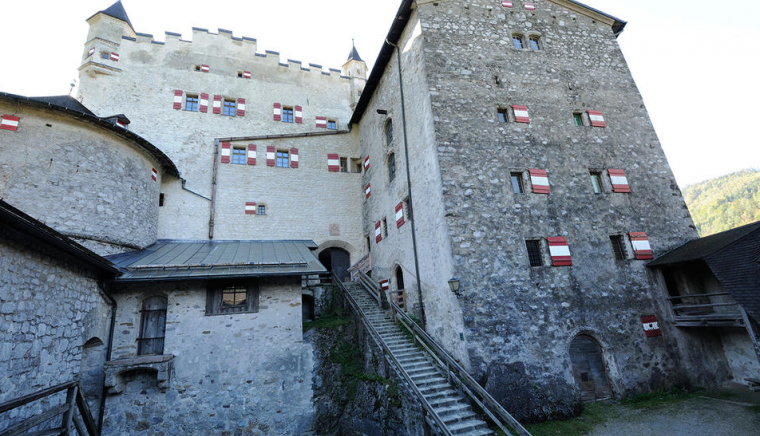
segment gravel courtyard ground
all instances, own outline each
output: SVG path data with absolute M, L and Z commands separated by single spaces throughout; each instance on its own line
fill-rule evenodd
M 567 421 L 556 421 L 527 427 L 534 436 L 696 436 L 760 436 L 760 392 L 750 392 L 746 386 L 733 384 L 717 389 L 687 394 L 669 394 L 637 401 L 620 403 L 612 401 L 591 404 L 581 417 Z

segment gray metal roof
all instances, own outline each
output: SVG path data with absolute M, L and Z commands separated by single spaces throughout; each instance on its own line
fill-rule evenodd
M 110 256 L 107 258 L 123 271 L 123 275 L 115 280 L 121 282 L 183 280 L 196 279 L 298 275 L 326 273 L 327 271 L 311 251 L 318 246 L 312 241 L 191 241 L 159 240 L 153 245 L 140 251 Z
M 120 0 L 119 0 L 107 9 L 97 12 L 99 13 L 103 13 L 110 16 L 125 22 L 134 30 L 134 28 Z M 94 17 L 97 13 L 93 15 Z

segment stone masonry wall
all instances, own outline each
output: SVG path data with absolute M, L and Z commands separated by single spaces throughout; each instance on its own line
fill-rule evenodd
M 62 253 L 48 248 L 43 244 L 2 226 L 0 233 L 0 333 L 0 403 L 79 378 L 88 378 L 82 371 L 83 345 L 92 339 L 107 343 L 110 309 L 99 289 L 96 277 L 86 268 L 66 258 Z M 0 430 L 44 410 L 42 402 L 34 402 L 30 407 L 18 409 L 0 415 Z M 85 387 L 85 394 L 99 396 L 102 383 L 93 392 Z M 98 412 L 99 402 L 89 402 L 94 414 Z M 53 406 L 66 397 L 51 399 Z M 104 355 L 98 365 L 103 366 Z
M 398 229 L 396 223 L 394 207 L 408 196 L 397 58 L 395 52 L 387 67 L 359 125 L 362 154 L 370 157 L 370 170 L 364 174 L 362 185 L 371 184 L 371 196 L 363 204 L 364 233 L 369 237 L 372 255 L 373 278 L 377 280 L 391 279 L 391 289 L 398 289 L 394 272 L 397 265 L 403 270 L 408 306 L 419 317 L 411 227 L 415 225 L 428 331 L 467 366 L 466 349 L 461 335 L 464 331 L 459 304 L 449 289 L 447 282 L 453 275 L 453 270 L 450 241 L 447 237 L 445 215 L 451 212 L 444 209 L 441 174 L 437 153 L 434 125 L 435 121 L 424 61 L 424 47 L 421 22 L 414 12 L 398 44 L 401 49 L 402 69 L 414 212 L 414 216 Z M 377 244 L 375 237 L 375 223 L 384 218 L 387 223 L 387 235 Z M 396 174 L 394 181 L 389 181 L 387 161 L 391 152 L 395 154 Z M 386 145 L 385 126 L 389 118 L 393 121 L 393 140 L 390 148 Z M 388 110 L 388 117 L 376 114 L 378 109 Z
M 510 10 L 496 0 L 480 1 L 447 0 L 418 6 L 423 29 L 425 66 L 432 104 L 445 207 L 456 275 L 462 280 L 464 322 L 473 372 L 485 384 L 490 385 L 520 419 L 570 414 L 577 394 L 567 347 L 580 332 L 594 336 L 602 346 L 614 394 L 632 394 L 684 382 L 684 377 L 705 381 L 722 379 L 723 373 L 710 373 L 679 353 L 675 337 L 684 338 L 666 321 L 662 297 L 647 273 L 644 260 L 615 260 L 608 236 L 646 231 L 656 256 L 698 236 L 609 23 L 570 10 L 560 1 L 536 0 L 536 11 L 526 11 L 518 0 Z M 567 236 L 574 265 L 570 267 L 530 267 L 524 241 L 533 238 L 544 240 L 544 263 L 550 266 L 545 237 Z M 608 178 L 603 194 L 593 194 L 589 170 L 625 169 L 632 192 L 628 194 L 612 193 Z M 496 110 L 514 105 L 527 105 L 531 124 L 499 123 Z M 526 173 L 529 168 L 546 169 L 551 187 L 551 195 L 532 194 Z M 574 126 L 573 111 L 601 110 L 608 127 Z M 640 316 L 658 314 L 664 336 L 646 339 Z M 515 49 L 512 43 L 512 33 L 540 37 L 541 50 Z M 510 171 L 522 171 L 527 193 L 513 195 L 510 180 Z M 719 346 L 704 346 L 713 361 L 721 361 Z
M 2 130 L 0 142 L 0 195 L 8 202 L 60 232 L 72 236 L 79 242 L 102 256 L 149 245 L 156 241 L 158 222 L 158 204 L 161 170 L 157 182 L 152 179 L 152 168 L 161 168 L 153 157 L 130 142 L 112 133 L 85 123 L 68 115 L 0 102 L 0 113 L 14 113 L 21 118 L 17 132 Z
M 206 197 L 211 197 L 215 138 L 307 133 L 327 130 L 316 127 L 316 116 L 324 116 L 336 121 L 338 130 L 345 130 L 351 115 L 351 80 L 333 68 L 325 72 L 321 66 L 280 59 L 276 51 L 257 55 L 255 39 L 232 38 L 232 32 L 220 30 L 216 35 L 199 28 L 193 31 L 192 42 L 183 40 L 176 34 L 166 34 L 166 43 L 160 43 L 145 35 L 130 38 L 129 32 L 117 23 L 96 19 L 84 51 L 96 42 L 108 39 L 120 56 L 118 62 L 85 56 L 81 70 L 79 95 L 85 105 L 98 114 L 124 113 L 132 120 L 131 129 L 149 140 L 173 159 L 187 181 L 186 187 Z M 361 188 L 351 175 L 338 175 L 327 172 L 327 152 L 359 159 L 357 136 L 344 134 L 321 139 L 299 137 L 278 141 L 277 146 L 298 148 L 302 164 L 300 169 L 266 168 L 266 141 L 239 141 L 240 145 L 258 145 L 256 167 L 230 169 L 228 164 L 220 164 L 214 238 L 255 239 L 292 239 L 296 237 L 312 239 L 321 244 L 336 238 L 357 248 L 362 246 L 361 235 L 355 231 L 361 224 L 356 204 Z M 183 190 L 179 180 L 167 180 L 161 188 L 167 202 L 159 217 L 159 238 L 184 239 L 208 239 L 210 202 Z M 211 113 L 214 94 L 229 99 L 245 98 L 245 116 L 230 117 Z M 292 107 L 303 106 L 303 124 L 273 121 L 273 103 Z M 184 111 L 184 97 L 209 93 L 209 113 Z M 243 214 L 245 202 L 268 201 L 271 212 L 267 217 L 247 216 Z M 183 110 L 173 110 L 174 90 L 183 90 Z M 341 236 L 329 236 L 330 224 L 339 224 Z M 127 34 L 127 39 L 113 40 L 113 28 Z M 209 73 L 194 71 L 199 65 L 209 65 Z M 251 79 L 237 77 L 241 71 L 251 71 Z M 302 212 L 309 210 L 308 219 Z
M 119 306 L 112 359 L 135 358 L 139 333 L 141 301 L 152 295 L 165 295 L 168 301 L 164 355 L 172 356 L 172 370 L 165 390 L 158 389 L 156 373 L 133 372 L 122 377 L 126 385 L 122 393 L 108 395 L 103 435 L 119 435 L 136 433 L 154 435 L 200 434 L 217 435 L 300 435 L 310 427 L 313 418 L 312 391 L 312 348 L 302 340 L 301 292 L 300 278 L 285 279 L 261 279 L 259 312 L 205 316 L 206 283 L 122 285 L 113 290 Z

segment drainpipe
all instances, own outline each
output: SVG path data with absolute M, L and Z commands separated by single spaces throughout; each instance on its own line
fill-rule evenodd
M 211 201 L 210 211 L 209 226 L 209 238 L 211 241 L 214 237 L 214 227 L 215 205 L 215 201 L 217 181 L 219 149 L 220 141 L 219 139 L 215 139 L 214 159 L 213 168 L 212 180 Z
M 107 282 L 101 282 L 100 285 L 103 293 L 110 302 L 111 306 L 111 312 L 110 329 L 107 349 L 106 362 L 111 361 L 112 350 L 116 320 L 117 304 L 110 292 L 110 288 Z M 107 390 L 105 386 L 105 378 L 102 393 L 101 395 L 100 410 L 98 418 L 98 434 L 102 433 L 102 429 L 104 417 L 105 405 L 107 394 Z
M 409 154 L 407 136 L 407 125 L 405 115 L 405 105 L 400 52 L 400 48 L 386 39 L 386 43 L 392 46 L 396 49 L 398 71 L 402 121 L 405 156 L 407 185 L 408 193 L 408 204 L 409 214 L 412 220 L 411 225 L 413 249 L 418 299 L 422 325 L 422 329 L 425 330 L 427 325 L 425 312 L 421 288 L 421 282 L 415 226 L 416 220 L 414 213 L 410 171 Z

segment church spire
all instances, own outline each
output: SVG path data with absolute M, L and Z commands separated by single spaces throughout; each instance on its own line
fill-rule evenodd
M 353 61 L 351 60 L 363 62 L 355 46 L 355 42 L 353 38 L 352 39 L 352 50 L 348 57 L 347 61 L 345 62 Z

